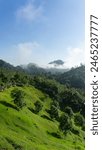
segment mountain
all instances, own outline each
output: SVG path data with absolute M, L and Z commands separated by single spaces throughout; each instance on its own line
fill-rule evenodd
M 49 62 L 50 65 L 54 65 L 55 67 L 62 66 L 64 63 L 64 61 L 60 60 L 55 60 L 51 62 Z
M 69 69 L 62 68 L 50 67 L 43 68 L 39 66 L 38 65 L 33 63 L 29 63 L 28 65 L 21 65 L 20 67 L 24 69 L 27 73 L 34 75 L 35 74 L 45 74 L 49 73 L 54 74 L 58 74 L 63 73 L 68 71 Z
M 75 88 L 85 89 L 85 66 L 83 65 L 80 66 L 75 68 L 73 68 L 66 72 L 62 74 L 56 76 L 56 78 L 59 82 L 67 85 Z
M 71 68 L 70 70 L 68 69 L 60 68 L 62 69 L 54 67 L 52 68 L 44 68 L 40 67 L 37 65 L 33 63 L 29 63 L 28 65 L 23 65 L 15 67 L 12 65 L 2 60 L 0 60 L 0 69 L 9 70 L 11 70 L 11 72 L 20 71 L 18 72 L 26 73 L 32 75 L 41 75 L 41 74 L 45 75 L 45 74 L 51 77 L 52 78 L 54 78 L 61 83 L 66 85 L 69 86 L 76 88 L 85 89 L 85 66 L 83 65 L 80 66 L 75 68 Z
M 1 60 L 0 61 L 0 69 L 2 69 L 7 70 L 5 69 L 10 70 L 13 72 L 18 71 L 23 73 L 27 73 L 32 75 L 37 74 L 41 74 L 46 72 L 44 69 L 36 65 L 37 64 L 29 63 L 28 65 L 24 65 L 16 66 L 16 67 L 12 65 L 11 64 L 6 62 L 7 61 Z
M 45 68 L 43 68 L 37 65 L 38 64 L 30 63 L 26 65 L 22 65 L 14 67 L 14 66 L 9 63 L 5 62 L 4 60 L 0 60 L 0 69 L 8 69 L 14 71 L 18 71 L 27 73 L 33 75 L 40 74 L 44 74 L 48 73 L 55 74 L 63 73 L 67 71 L 68 71 L 68 69 L 60 68 L 52 67 L 54 68 L 51 67 L 47 68 L 49 67 Z
M 10 69 L 14 69 L 16 68 L 12 65 L 0 59 L 0 68 Z
M 49 72 L 52 74 L 60 74 L 68 71 L 70 69 L 60 68 L 52 67 L 54 68 L 45 68 L 46 72 L 50 73 Z
M 33 63 L 29 63 L 28 65 L 21 65 L 22 68 L 28 73 L 32 75 L 37 74 L 41 74 L 46 72 L 45 69 L 44 69 Z
M 19 66 L 14 67 L 14 66 L 9 63 L 8 63 L 5 61 L 0 59 L 0 69 L 3 70 L 1 69 L 7 70 L 11 70 L 12 72 L 16 71 L 25 72 L 23 68 Z
M 85 125 L 85 113 L 84 90 L 80 90 L 71 86 L 66 86 L 66 81 L 65 83 L 63 79 L 62 85 L 61 83 L 63 76 L 69 79 L 70 83 L 72 82 L 70 76 L 74 74 L 81 75 L 83 69 L 85 69 L 84 66 L 77 67 L 70 70 L 65 73 L 61 74 L 57 74 L 43 73 L 43 75 L 40 73 L 43 68 L 38 67 L 36 64 L 29 64 L 26 66 L 19 66 L 15 67 L 1 60 L 1 63 L 2 68 L 0 72 L 0 150 L 34 150 L 32 149 L 39 150 L 68 150 L 68 148 L 71 150 L 75 150 L 77 149 L 84 150 Z M 25 73 L 17 70 L 21 70 L 20 69 L 25 71 Z M 28 74 L 27 69 L 31 68 Z M 32 70 L 35 71 L 30 74 Z M 11 69 L 5 69 L 9 67 Z M 36 73 L 36 68 L 38 69 Z
M 44 68 L 40 67 L 37 65 L 33 63 L 29 63 L 28 65 L 23 65 L 15 67 L 12 65 L 2 60 L 0 60 L 0 69 L 11 70 L 11 72 L 18 71 L 32 75 L 41 75 L 41 74 L 45 75 L 45 74 L 49 76 L 50 74 L 50 76 L 55 78 L 55 79 L 61 83 L 66 85 L 69 86 L 76 88 L 85 89 L 85 66 L 83 65 L 80 66 L 75 68 L 71 68 L 69 71 L 69 69 L 59 68 L 54 67 L 52 68 Z M 60 64 L 61 64 L 61 60 L 57 60 L 57 63 Z M 50 62 L 51 64 L 56 63 L 56 61 L 52 61 L 54 62 Z

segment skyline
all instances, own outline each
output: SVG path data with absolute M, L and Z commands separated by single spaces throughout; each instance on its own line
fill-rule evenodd
M 85 6 L 84 1 L 80 0 L 74 1 L 76 0 L 57 0 L 53 1 L 41 0 L 18 0 L 15 4 L 14 0 L 9 0 L 9 2 L 6 0 L 0 0 L 0 21 L 1 25 L 0 30 L 0 59 L 3 59 L 8 62 L 15 65 L 26 64 L 31 63 L 35 63 L 41 66 L 46 66 L 50 62 L 54 60 L 60 59 L 65 61 L 65 67 L 70 67 L 78 65 L 81 63 L 84 63 L 84 38 L 85 10 Z

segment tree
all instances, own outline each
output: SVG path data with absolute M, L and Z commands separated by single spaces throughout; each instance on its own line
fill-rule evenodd
M 83 127 L 85 123 L 84 117 L 79 113 L 74 116 L 74 121 L 76 125 L 81 126 Z
M 25 102 L 24 99 L 25 93 L 21 90 L 20 90 L 17 88 L 15 88 L 15 89 L 11 91 L 11 97 L 13 98 L 14 104 L 16 104 L 19 109 L 21 109 L 25 106 Z
M 51 98 L 56 99 L 57 99 L 58 90 L 58 86 L 56 81 L 54 80 L 50 80 L 45 77 L 37 76 L 39 77 L 35 77 L 34 79 L 35 83 L 35 87 L 39 89 L 49 95 Z
M 61 118 L 60 116 L 60 121 L 59 128 L 64 134 L 65 136 L 70 129 L 71 131 L 72 125 L 72 123 L 70 119 L 67 114 L 63 113 L 65 114 L 62 114 Z
M 13 81 L 16 83 L 19 83 L 20 81 L 20 74 L 17 72 L 16 72 L 13 77 Z
M 0 79 L 3 83 L 7 83 L 8 79 L 7 78 L 3 72 L 0 72 Z
M 59 109 L 60 107 L 59 106 L 59 102 L 55 100 L 52 100 L 54 101 L 50 104 L 53 105 L 57 108 Z
M 40 112 L 41 111 L 43 106 L 41 102 L 40 101 L 36 101 L 34 105 L 35 105 L 35 112 L 36 114 Z
M 57 119 L 59 119 L 59 115 L 57 107 L 53 105 L 51 105 L 49 113 L 50 113 L 50 117 L 53 119 L 59 120 Z
M 67 106 L 65 109 L 65 111 L 69 117 L 72 117 L 73 115 L 73 111 L 71 107 Z
M 84 102 L 83 98 L 79 92 L 77 90 L 73 89 L 68 89 L 60 93 L 60 98 L 61 104 L 60 105 L 63 111 L 66 106 L 70 106 L 72 108 L 73 112 L 78 112 L 82 109 L 82 105 Z

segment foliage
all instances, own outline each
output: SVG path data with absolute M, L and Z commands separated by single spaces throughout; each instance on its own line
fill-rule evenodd
M 28 77 L 25 75 L 19 74 L 21 73 L 16 72 L 16 74 L 15 72 L 11 79 L 12 85 L 21 86 L 22 86 L 28 83 Z
M 56 78 L 59 82 L 67 85 L 68 86 L 81 89 L 85 89 L 85 66 L 81 64 L 79 67 L 73 68 L 72 68 L 68 71 L 60 75 L 57 75 Z
M 66 112 L 69 117 L 72 117 L 73 115 L 73 111 L 71 107 L 67 106 L 64 111 Z
M 34 111 L 36 114 L 40 112 L 41 111 L 43 106 L 41 102 L 40 101 L 36 101 L 34 105 L 35 105 L 35 110 Z
M 17 88 L 15 88 L 15 89 L 11 91 L 11 97 L 13 98 L 14 104 L 16 104 L 18 108 L 22 109 L 25 105 L 25 103 L 24 99 L 25 93 L 21 90 L 20 90 Z
M 11 91 L 16 88 L 12 87 L 11 87 L 7 89 L 0 93 L 0 101 L 6 101 L 7 105 L 2 104 L 0 102 L 0 149 L 14 150 L 15 149 L 12 145 L 12 143 L 13 143 L 22 147 L 22 149 L 33 150 L 33 149 L 44 150 L 52 149 L 53 150 L 68 150 L 68 147 L 70 150 L 72 149 L 74 150 L 76 145 L 76 148 L 79 144 L 81 148 L 81 150 L 84 150 L 84 133 L 81 129 L 80 127 L 76 127 L 77 130 L 79 130 L 79 135 L 77 134 L 69 134 L 65 136 L 67 137 L 63 137 L 63 132 L 59 132 L 58 130 L 59 122 L 57 121 L 52 121 L 49 119 L 41 117 L 44 114 L 50 118 L 49 114 L 47 113 L 46 113 L 45 109 L 50 109 L 50 104 L 53 100 L 39 90 L 31 86 L 26 86 L 22 87 L 18 87 L 19 90 L 23 90 L 26 94 L 25 96 L 26 104 L 27 105 L 26 109 L 22 109 L 22 111 L 18 111 L 10 106 L 11 107 L 6 106 L 9 104 L 12 104 L 12 107 L 13 106 L 10 95 Z M 39 114 L 35 115 L 32 111 L 29 111 L 28 107 L 35 109 L 34 108 L 34 104 L 35 100 L 39 100 L 43 105 L 44 109 L 40 112 L 40 116 Z M 40 99 L 41 97 L 45 97 L 45 101 L 43 103 Z M 7 138 L 11 140 L 12 142 L 7 141 Z M 60 114 L 64 113 L 59 110 Z M 75 138 L 76 143 L 73 143 Z M 60 138 L 59 134 L 60 136 L 61 134 L 61 140 Z M 49 134 L 47 132 L 48 130 Z M 72 120 L 73 122 L 73 117 Z
M 55 100 L 52 100 L 54 101 L 50 104 L 56 107 L 58 109 L 60 109 L 59 102 Z
M 68 89 L 60 93 L 60 102 L 61 100 L 60 105 L 63 111 L 66 106 L 67 106 L 71 107 L 74 112 L 77 112 L 81 110 L 82 108 L 83 102 L 84 104 L 84 98 L 79 94 L 80 93 L 76 91 L 78 90 L 73 89 L 69 88 L 71 89 Z
M 0 72 L 0 79 L 3 83 L 7 83 L 7 79 L 6 75 L 2 72 Z
M 75 124 L 79 126 L 82 126 L 83 127 L 85 123 L 83 116 L 79 113 L 77 113 L 76 115 L 75 113 L 74 120 Z
M 72 127 L 71 130 L 72 134 L 73 132 L 74 134 L 79 136 L 80 132 L 79 129 L 74 128 L 76 127 Z
M 28 149 L 28 150 L 32 149 L 45 150 L 51 149 L 58 150 L 67 150 L 69 145 L 69 149 L 75 149 L 75 145 L 73 142 L 74 136 L 77 139 L 76 146 L 80 145 L 81 149 L 82 150 L 84 149 L 84 132 L 85 128 L 84 124 L 84 119 L 83 117 L 85 112 L 84 97 L 84 91 L 80 85 L 80 76 L 76 83 L 74 79 L 75 78 L 68 77 L 67 75 L 70 70 L 66 72 L 65 76 L 68 78 L 64 81 L 64 76 L 60 73 L 61 78 L 57 81 L 57 77 L 59 77 L 59 73 L 53 75 L 50 73 L 38 73 L 40 70 L 35 73 L 30 74 L 24 70 L 19 67 L 15 67 L 11 66 L 7 63 L 1 62 L 0 71 L 0 90 L 1 88 L 0 97 L 0 148 L 3 149 L 13 150 L 17 145 L 17 148 L 20 149 L 18 146 L 21 145 L 23 149 Z M 80 126 L 76 121 L 75 113 L 80 114 L 83 121 Z M 71 75 L 77 71 L 80 72 L 76 67 L 71 70 L 72 74 Z M 21 111 L 16 111 L 22 108 L 25 104 L 25 99 L 27 107 Z M 66 138 L 60 140 L 60 135 L 63 135 L 63 132 L 66 136 Z M 79 89 L 71 88 L 75 86 L 75 84 L 78 84 Z M 70 131 L 75 134 L 66 134 Z M 72 126 L 72 122 L 75 122 L 74 127 Z M 6 139 L 10 139 L 12 141 L 11 143 Z M 12 98 L 15 105 L 11 102 Z M 49 110 L 49 114 L 47 111 L 45 110 Z M 33 114 L 37 112 L 37 115 Z M 73 85 L 72 83 L 71 79 L 73 81 Z M 81 120 L 79 117 L 79 122 Z M 64 82 L 61 82 L 62 79 Z M 48 135 L 47 130 L 49 133 Z M 78 78 L 78 73 L 77 76 Z M 40 111 L 40 116 L 39 114 Z M 40 145 L 39 143 L 40 140 Z M 56 143 L 57 140 L 57 145 Z
M 72 125 L 72 123 L 70 119 L 67 114 L 66 115 L 65 113 L 61 115 L 60 120 L 59 128 L 64 134 L 65 136 L 70 129 L 71 131 Z
M 51 105 L 49 113 L 50 113 L 50 117 L 53 119 L 59 120 L 59 115 L 57 107 L 53 105 Z
M 51 98 L 56 99 L 57 97 L 58 92 L 58 88 L 55 80 L 50 80 L 44 77 L 39 76 L 38 78 L 37 75 L 34 79 L 35 83 L 35 87 L 39 89 L 48 94 Z

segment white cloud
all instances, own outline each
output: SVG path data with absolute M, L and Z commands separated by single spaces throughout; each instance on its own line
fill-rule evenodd
M 64 66 L 66 67 L 70 67 L 68 68 L 72 67 L 79 66 L 81 62 L 82 63 L 85 63 L 85 59 L 84 48 L 67 48 L 67 57 L 66 57 Z
M 17 18 L 22 20 L 22 19 L 29 22 L 30 21 L 31 22 L 36 20 L 37 19 L 42 17 L 43 15 L 43 6 L 42 5 L 36 6 L 34 2 L 34 0 L 30 0 L 30 1 L 23 6 L 22 6 L 19 8 L 18 9 L 16 13 Z
M 17 58 L 16 62 L 18 62 L 18 64 L 24 64 L 25 62 L 25 64 L 29 62 L 32 58 L 33 53 L 37 50 L 37 47 L 39 47 L 39 44 L 35 42 L 28 42 L 24 43 L 20 43 L 16 45 L 15 44 L 15 48 L 17 53 L 16 59 Z

